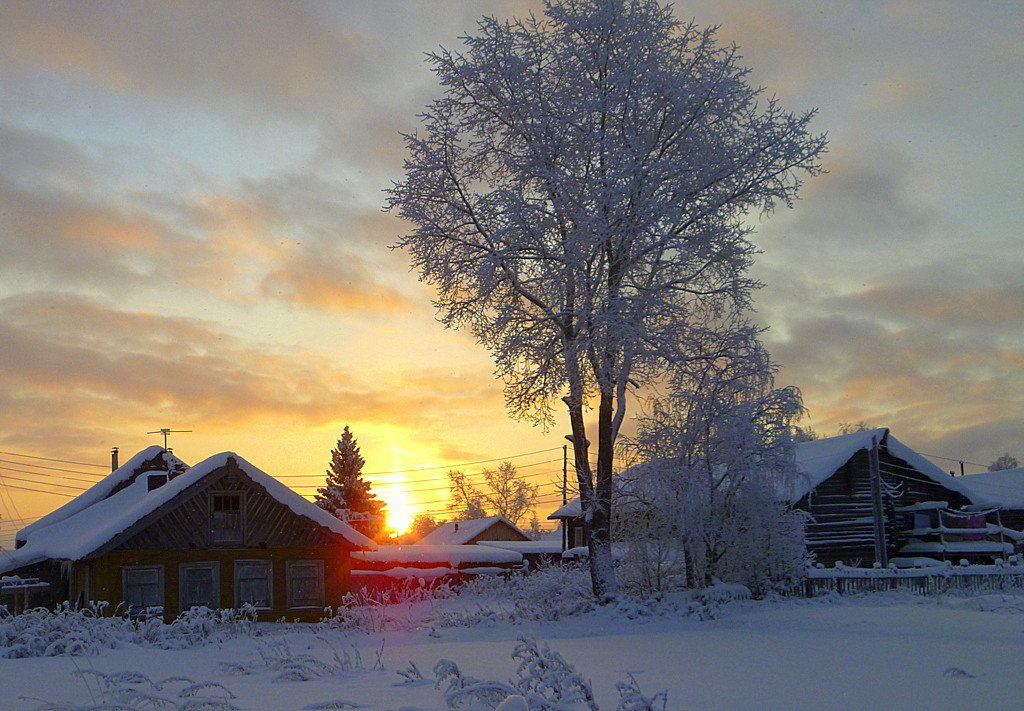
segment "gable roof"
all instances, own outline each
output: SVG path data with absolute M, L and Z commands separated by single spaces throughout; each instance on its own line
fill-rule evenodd
M 996 505 L 1006 509 L 1024 509 L 1024 468 L 979 473 L 957 478 L 960 483 L 972 492 L 971 499 L 973 503 L 987 503 Z
M 962 483 L 960 478 L 953 477 L 926 458 L 892 436 L 888 428 L 880 428 L 862 432 L 858 432 L 802 443 L 795 445 L 798 475 L 787 486 L 786 498 L 794 503 L 830 477 L 859 451 L 870 448 L 873 438 L 880 444 L 884 444 L 890 454 L 902 460 L 926 477 L 945 488 L 962 494 L 974 503 L 984 503 Z
M 576 497 L 546 517 L 550 520 L 573 518 L 582 516 L 582 506 L 580 497 Z
M 355 548 L 372 548 L 376 545 L 369 539 L 234 453 L 225 452 L 208 458 L 156 489 L 149 491 L 147 477 L 139 476 L 129 485 L 110 496 L 86 505 L 74 513 L 44 526 L 36 526 L 28 534 L 22 547 L 0 555 L 0 573 L 49 559 L 60 560 L 80 560 L 127 531 L 142 519 L 211 473 L 225 466 L 231 458 L 237 463 L 239 471 L 273 498 L 296 513 L 342 537 Z
M 506 518 L 501 516 L 494 516 L 485 518 L 445 523 L 418 541 L 415 545 L 462 545 L 467 543 L 473 538 L 485 531 L 496 523 L 503 522 L 522 535 L 526 541 L 530 538 Z
M 165 471 L 172 467 L 188 468 L 186 464 L 159 445 L 153 445 L 137 453 L 127 461 L 81 494 L 53 511 L 21 529 L 16 536 L 17 541 L 25 541 L 34 531 L 64 520 L 109 497 L 120 487 L 124 487 L 140 474 L 149 471 Z

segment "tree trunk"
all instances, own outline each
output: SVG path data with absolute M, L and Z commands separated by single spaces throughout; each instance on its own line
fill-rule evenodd
M 602 602 L 614 600 L 618 594 L 618 587 L 615 575 L 611 546 L 612 469 L 614 449 L 612 419 L 614 398 L 611 390 L 602 388 L 598 413 L 598 450 L 596 479 L 591 509 L 586 513 L 589 530 L 589 559 L 594 595 Z

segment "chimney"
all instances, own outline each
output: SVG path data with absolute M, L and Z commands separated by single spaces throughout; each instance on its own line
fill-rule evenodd
M 459 523 L 457 522 L 455 523 L 454 524 L 454 532 L 458 532 L 459 528 Z
M 118 458 L 118 447 L 113 447 L 111 451 L 111 471 L 115 470 L 119 467 Z

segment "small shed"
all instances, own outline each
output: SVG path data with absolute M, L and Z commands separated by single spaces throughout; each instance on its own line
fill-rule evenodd
M 490 517 L 445 523 L 418 541 L 413 545 L 470 545 L 485 541 L 532 541 L 530 537 L 509 520 L 501 516 Z

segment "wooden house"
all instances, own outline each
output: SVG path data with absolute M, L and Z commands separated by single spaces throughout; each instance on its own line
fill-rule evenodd
M 1016 498 L 1006 492 L 1007 483 L 993 479 L 990 487 L 983 486 L 985 474 L 955 478 L 892 436 L 887 427 L 796 444 L 796 469 L 779 490 L 779 498 L 808 513 L 805 535 L 808 551 L 819 563 L 830 564 L 841 561 L 849 565 L 898 564 L 912 565 L 917 557 L 956 561 L 986 562 L 1015 553 L 1020 545 L 1024 526 L 1024 469 Z M 575 499 L 547 517 L 562 523 L 569 550 L 586 545 L 586 533 L 579 500 Z M 877 454 L 877 485 L 871 462 L 873 446 Z
M 373 542 L 234 453 L 225 451 L 189 468 L 158 446 L 144 450 L 71 502 L 17 533 L 16 549 L 0 556 L 0 574 L 38 579 L 50 585 L 49 603 L 102 601 L 131 614 L 160 612 L 169 619 L 194 606 L 227 608 L 249 603 L 258 608 L 260 619 L 318 619 L 325 605 L 338 605 L 350 586 L 350 552 L 374 547 Z
M 850 565 L 886 564 L 893 560 L 900 564 L 909 564 L 917 557 L 956 561 L 987 562 L 1014 553 L 1018 533 L 988 519 L 987 514 L 998 509 L 965 485 L 964 478 L 952 476 L 892 436 L 887 427 L 798 444 L 796 448 L 797 474 L 786 486 L 785 497 L 792 505 L 810 514 L 805 532 L 808 550 L 819 563 L 842 561 Z M 877 466 L 872 462 L 873 450 L 877 455 Z
M 470 545 L 485 541 L 531 541 L 530 537 L 507 519 L 501 516 L 493 516 L 484 518 L 445 523 L 419 540 L 415 545 Z
M 1001 524 L 1015 530 L 1024 531 L 1024 467 L 1014 469 L 980 473 L 961 477 L 957 480 L 970 491 L 972 498 L 999 507 L 999 517 Z

